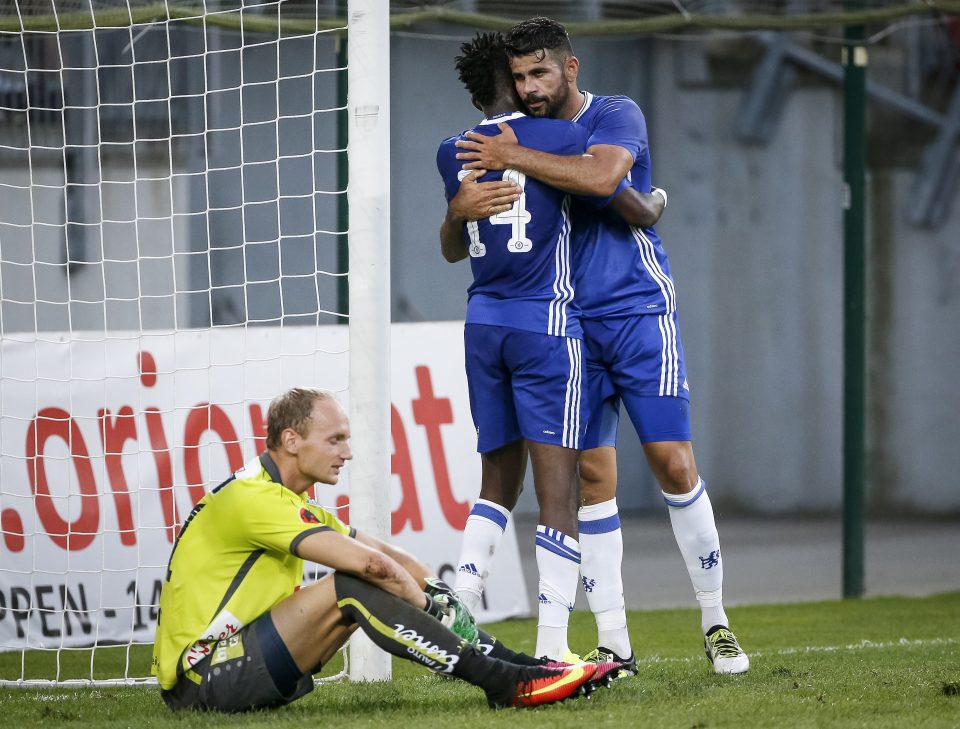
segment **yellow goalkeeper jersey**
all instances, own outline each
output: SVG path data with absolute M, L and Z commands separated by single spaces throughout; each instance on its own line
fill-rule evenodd
M 356 531 L 322 508 L 308 502 L 305 494 L 297 494 L 282 485 L 278 469 L 266 452 L 202 498 L 185 521 L 172 552 L 161 594 L 152 668 L 162 688 L 171 689 L 182 674 L 197 682 L 200 678 L 190 669 L 211 651 L 214 643 L 236 633 L 294 592 L 303 580 L 303 561 L 294 553 L 301 540 L 314 532 L 330 530 L 352 537 Z

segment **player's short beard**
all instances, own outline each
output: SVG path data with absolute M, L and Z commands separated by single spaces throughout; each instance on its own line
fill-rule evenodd
M 530 110 L 530 114 L 536 117 L 558 118 L 560 112 L 568 100 L 570 91 L 568 86 L 562 85 L 558 88 L 556 96 L 552 99 L 541 97 L 535 97 L 533 101 L 542 101 L 546 103 L 537 111 Z M 527 102 L 529 105 L 529 98 Z

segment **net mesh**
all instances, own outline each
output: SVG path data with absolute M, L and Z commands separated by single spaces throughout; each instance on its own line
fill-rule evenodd
M 297 32 L 280 26 L 288 14 L 284 3 L 215 3 L 175 18 L 186 3 L 20 2 L 0 6 L 0 483 L 0 677 L 6 685 L 150 683 L 150 655 L 161 581 L 177 526 L 202 494 L 263 448 L 263 414 L 268 400 L 285 386 L 307 382 L 346 391 L 346 328 L 333 326 L 346 319 L 342 239 L 345 153 L 342 130 L 344 73 L 338 28 L 296 8 Z

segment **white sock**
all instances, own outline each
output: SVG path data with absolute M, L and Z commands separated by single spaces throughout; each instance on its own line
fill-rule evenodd
M 616 498 L 593 505 L 581 507 L 578 512 L 580 545 L 582 554 L 581 569 L 581 581 L 588 603 L 597 623 L 598 633 L 598 646 L 614 651 L 620 658 L 627 658 L 632 654 L 627 627 L 622 577 L 623 540 Z
M 702 627 L 704 632 L 716 625 L 729 625 L 722 603 L 723 567 L 718 534 L 711 504 L 702 479 L 698 479 L 697 485 L 690 493 L 679 495 L 662 493 L 667 504 L 673 531 L 701 608 Z
M 537 657 L 545 656 L 560 661 L 568 651 L 567 634 L 569 615 L 574 605 L 580 565 L 580 548 L 577 540 L 557 530 L 538 524 L 536 534 L 536 556 L 539 572 L 539 607 L 537 644 L 535 653 Z
M 454 589 L 472 613 L 475 612 L 481 601 L 485 581 L 489 573 L 489 567 L 503 534 L 509 519 L 510 513 L 505 507 L 488 500 L 478 499 L 472 508 L 464 529 Z

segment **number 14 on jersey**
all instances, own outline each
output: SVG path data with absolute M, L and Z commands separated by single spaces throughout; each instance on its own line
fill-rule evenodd
M 491 225 L 511 225 L 511 234 L 507 244 L 507 251 L 513 253 L 522 253 L 532 251 L 532 242 L 526 235 L 526 227 L 531 221 L 531 214 L 526 208 L 526 195 L 525 191 L 526 175 L 516 170 L 508 168 L 502 174 L 502 180 L 514 182 L 521 190 L 520 197 L 509 210 L 489 217 L 488 220 Z M 480 240 L 479 226 L 477 221 L 468 221 L 467 228 L 470 241 L 469 251 L 471 257 L 481 257 L 486 255 L 486 246 Z M 467 175 L 468 171 L 462 171 L 461 177 Z

